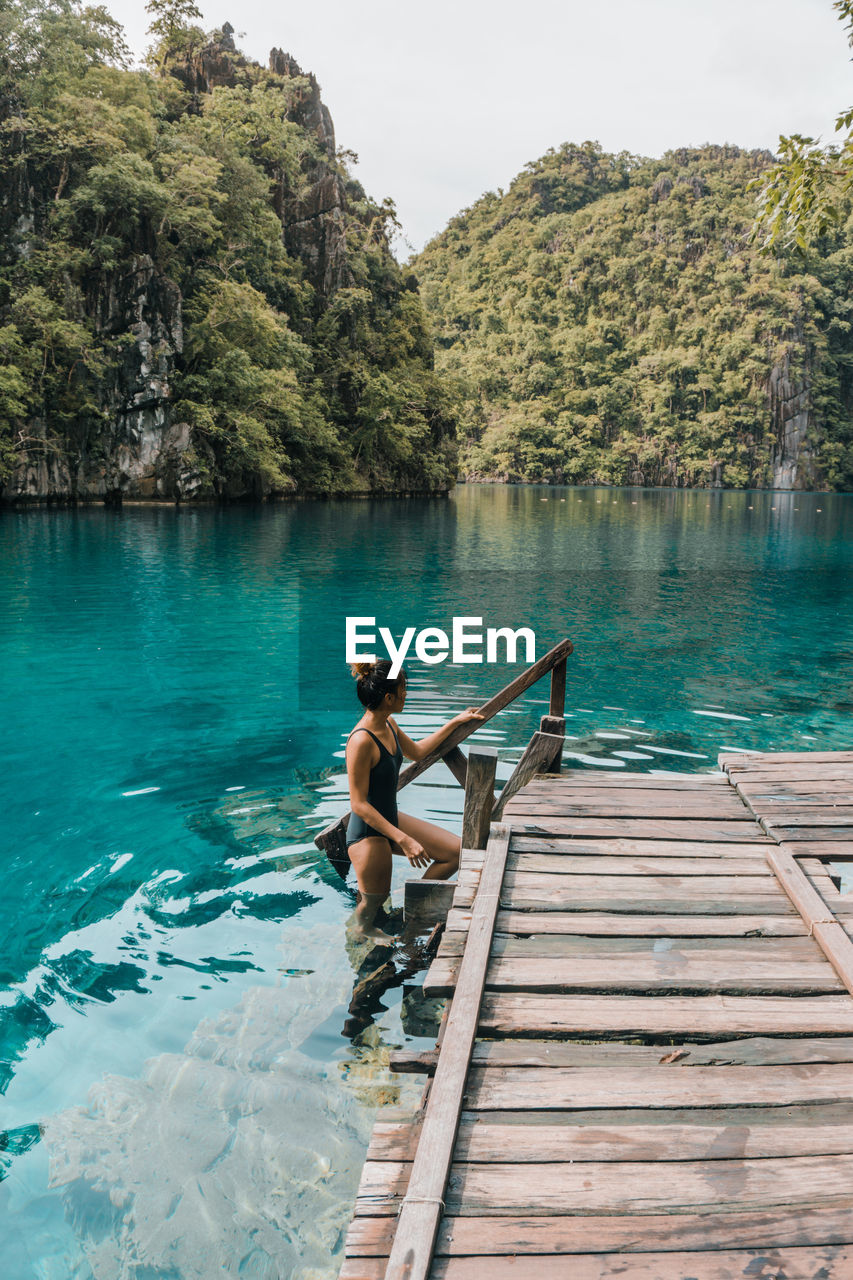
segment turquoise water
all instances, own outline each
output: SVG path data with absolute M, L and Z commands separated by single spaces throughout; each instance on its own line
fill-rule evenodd
M 346 808 L 341 746 L 360 711 L 342 654 L 345 614 L 374 616 L 399 636 L 404 626 L 449 626 L 453 615 L 481 616 L 484 626 L 532 626 L 539 654 L 567 634 L 577 647 L 569 662 L 567 763 L 590 769 L 707 771 L 721 749 L 850 749 L 851 717 L 853 498 L 845 495 L 496 487 L 459 489 L 447 500 L 317 503 L 234 510 L 133 508 L 5 513 L 0 522 L 0 650 L 4 697 L 4 891 L 0 906 L 0 1246 L 4 1278 L 184 1280 L 227 1274 L 261 1277 L 333 1275 L 367 1137 L 378 1105 L 411 1106 L 420 1086 L 387 1072 L 389 1048 L 429 1043 L 430 1019 L 417 1002 L 418 949 L 394 957 L 398 984 L 351 1011 L 352 988 L 376 963 L 344 942 L 353 895 L 315 851 L 313 833 Z M 400 723 L 417 738 L 496 690 L 522 667 L 409 663 L 410 695 Z M 498 749 L 505 778 L 548 703 L 542 683 L 477 734 Z M 462 794 L 441 765 L 408 790 L 403 807 L 458 830 Z

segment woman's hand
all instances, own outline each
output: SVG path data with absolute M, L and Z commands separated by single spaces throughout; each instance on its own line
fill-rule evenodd
M 450 723 L 460 724 L 465 723 L 471 720 L 483 720 L 484 717 L 477 707 L 468 707 L 466 710 L 458 714 Z
M 422 845 L 412 837 L 404 834 L 398 841 L 400 847 L 412 866 L 417 868 L 429 866 L 431 860 L 425 851 Z

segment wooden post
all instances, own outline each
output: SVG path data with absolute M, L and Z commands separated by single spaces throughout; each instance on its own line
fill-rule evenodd
M 551 773 L 560 773 L 562 762 L 562 752 L 565 740 L 565 732 L 566 726 L 565 719 L 562 714 L 556 716 L 553 712 L 546 716 L 542 716 L 540 722 L 540 732 L 556 736 L 562 740 L 559 746 L 543 771 Z
M 416 922 L 419 930 L 445 920 L 451 907 L 456 885 L 445 881 L 415 879 L 404 882 L 404 917 L 407 923 Z
M 567 662 L 564 658 L 552 667 L 550 686 L 550 700 L 549 713 L 551 717 L 563 718 L 565 709 L 565 698 Z
M 461 844 L 463 849 L 485 849 L 488 840 L 492 809 L 495 801 L 494 789 L 497 760 L 497 749 L 487 746 L 471 747 L 468 757 Z

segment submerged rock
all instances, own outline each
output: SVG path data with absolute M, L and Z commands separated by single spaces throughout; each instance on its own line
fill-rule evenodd
M 349 966 L 341 962 L 276 986 L 251 988 L 233 1009 L 200 1023 L 183 1054 L 164 1054 L 150 1061 L 140 1079 L 108 1076 L 92 1090 L 88 1106 L 75 1107 L 46 1121 L 44 1139 L 50 1155 L 50 1186 L 60 1189 L 95 1280 L 134 1280 L 142 1270 L 194 1280 L 239 1273 L 269 1280 L 333 1280 L 376 1108 L 408 1097 L 412 1110 L 420 1095 L 420 1082 L 388 1072 L 388 1050 L 374 1025 L 351 1047 L 342 1039 L 341 1059 L 329 1062 L 311 1056 L 303 1048 L 329 1011 L 346 1004 L 353 980 Z M 329 926 L 289 929 L 282 943 L 283 969 L 293 969 L 309 954 L 341 952 L 339 929 Z

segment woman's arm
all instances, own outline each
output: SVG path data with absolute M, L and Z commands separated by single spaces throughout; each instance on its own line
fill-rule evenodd
M 473 719 L 483 720 L 482 715 L 476 707 L 469 707 L 427 737 L 419 741 L 415 742 L 398 727 L 395 720 L 389 716 L 389 720 L 396 732 L 405 757 L 416 762 L 425 758 L 438 747 L 454 728 Z

